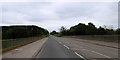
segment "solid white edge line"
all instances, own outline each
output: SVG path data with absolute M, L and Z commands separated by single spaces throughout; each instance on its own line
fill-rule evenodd
M 76 52 L 74 52 L 76 55 L 84 59 L 85 59 L 85 58 Z
M 69 47 L 65 45 L 63 46 L 66 47 L 68 50 L 69 48 Z

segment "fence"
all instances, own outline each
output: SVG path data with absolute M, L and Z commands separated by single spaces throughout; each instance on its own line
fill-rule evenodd
M 19 46 L 32 42 L 40 39 L 44 37 L 27 37 L 29 38 L 24 38 L 14 39 L 10 39 L 2 40 L 2 49 L 3 51 L 8 50 L 12 48 L 14 48 L 18 46 Z
M 80 36 L 73 36 L 74 38 L 78 38 L 90 40 L 94 40 L 105 41 L 114 42 L 118 42 L 120 39 L 120 35 L 82 35 Z

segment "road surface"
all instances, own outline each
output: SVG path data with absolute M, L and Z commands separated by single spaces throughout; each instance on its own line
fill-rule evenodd
M 54 37 L 49 37 L 47 42 L 43 45 L 43 47 L 39 53 L 36 58 L 81 58 L 75 54 L 77 53 L 74 53 L 74 51 L 70 50 L 69 49 L 66 45 L 63 45 L 59 43 L 59 42 L 54 39 L 52 38 Z
M 92 60 L 97 58 L 97 59 L 101 60 L 100 58 L 102 58 L 102 60 L 111 59 L 112 60 L 119 60 L 114 58 L 118 58 L 118 49 L 114 48 L 113 48 L 102 46 L 97 45 L 83 42 L 81 42 L 74 40 L 66 38 L 58 38 L 53 36 L 49 36 L 48 39 L 43 46 L 41 50 L 36 57 L 37 58 L 79 58 L 85 60 L 90 59 Z

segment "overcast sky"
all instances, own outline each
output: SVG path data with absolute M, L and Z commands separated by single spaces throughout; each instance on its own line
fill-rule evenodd
M 11 0 L 13 1 L 5 2 L 7 1 L 2 1 L 2 5 L 0 5 L 1 10 L 0 11 L 1 14 L 0 14 L 2 21 L 0 24 L 1 25 L 36 25 L 44 28 L 49 30 L 50 31 L 55 30 L 59 31 L 59 28 L 62 26 L 64 26 L 68 28 L 75 25 L 79 23 L 83 23 L 87 24 L 89 22 L 95 23 L 96 27 L 105 25 L 110 26 L 114 27 L 112 28 L 117 28 L 118 26 L 118 4 L 117 0 L 116 1 L 110 0 L 108 2 L 108 0 L 100 2 L 95 2 L 97 1 L 93 0 L 93 2 L 86 2 L 88 1 L 82 2 L 66 2 L 62 0 L 62 2 L 56 1 L 58 2 L 52 1 L 54 0 L 50 1 L 42 2 L 35 2 L 39 0 L 32 0 L 28 1 L 28 0 L 21 1 Z

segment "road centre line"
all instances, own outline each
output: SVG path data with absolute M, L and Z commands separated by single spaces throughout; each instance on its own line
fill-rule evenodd
M 85 59 L 86 60 L 85 58 L 76 52 L 74 52 L 75 54 L 81 58 Z
M 68 46 L 64 45 L 62 45 L 68 49 L 70 49 Z

